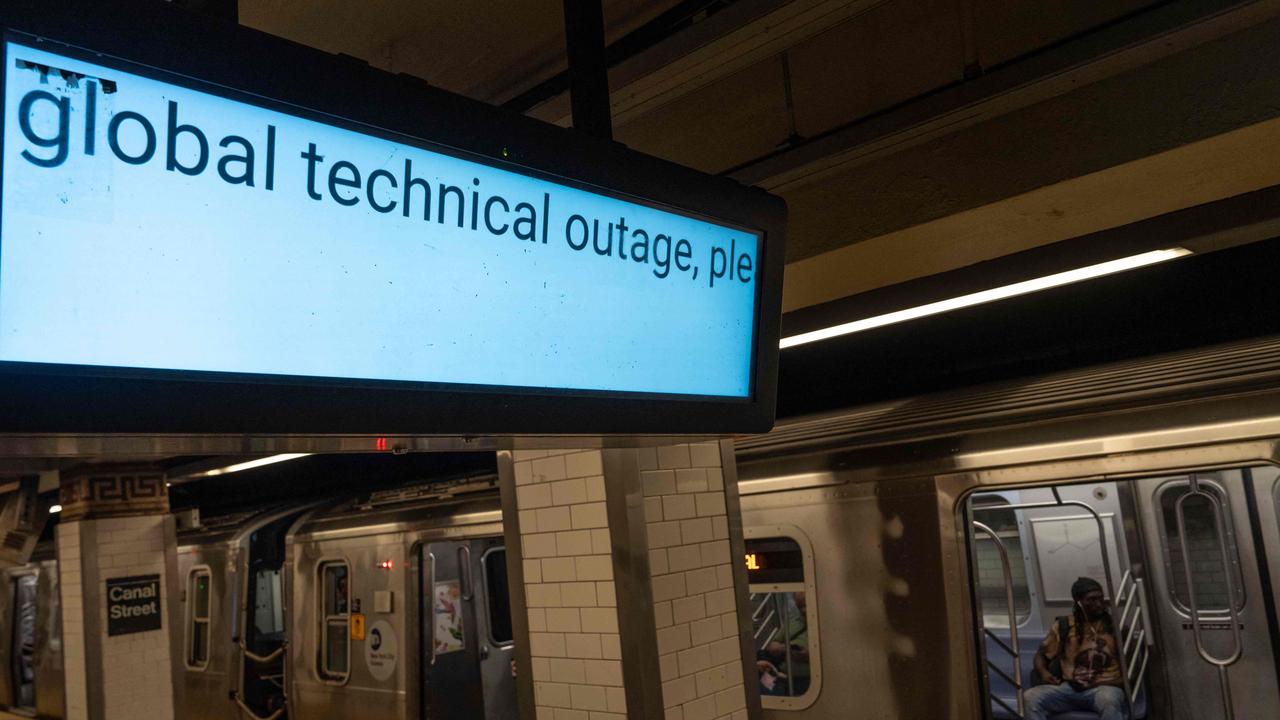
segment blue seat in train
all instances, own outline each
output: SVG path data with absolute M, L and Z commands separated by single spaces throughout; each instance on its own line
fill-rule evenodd
M 1044 632 L 1020 630 L 1018 642 L 1024 688 L 1030 689 L 1034 672 L 1034 657 L 1044 637 Z M 993 670 L 990 674 L 991 693 L 1012 708 L 1016 708 L 1015 687 Z M 988 636 L 986 640 L 987 658 L 1008 675 L 1012 675 L 1012 657 Z M 1097 713 L 1074 711 L 1052 715 L 1052 720 L 1099 720 Z M 1139 694 L 1131 714 L 1131 720 L 1144 720 L 1147 715 L 1145 687 Z M 993 701 L 993 717 L 999 720 L 1014 720 L 1015 716 Z M 992 629 L 1002 642 L 1008 644 L 1009 636 L 1007 630 Z

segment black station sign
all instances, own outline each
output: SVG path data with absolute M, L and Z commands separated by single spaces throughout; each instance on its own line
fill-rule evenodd
M 745 432 L 771 428 L 775 405 L 785 205 L 772 195 L 504 111 L 243 28 L 194 15 L 159 0 L 6 0 L 3 7 L 3 148 L 0 181 L 0 395 L 6 396 L 0 431 L 468 435 Z M 91 413 L 72 397 L 93 396 Z
M 148 575 L 106 579 L 108 635 L 114 636 L 162 629 L 159 575 Z

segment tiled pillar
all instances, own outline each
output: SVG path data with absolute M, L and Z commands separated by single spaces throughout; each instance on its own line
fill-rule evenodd
M 739 608 L 746 606 L 745 571 L 739 572 L 730 558 L 741 555 L 741 531 L 736 516 L 736 494 L 726 502 L 722 456 L 732 457 L 727 445 L 713 442 L 642 449 L 518 451 L 500 453 L 508 548 L 520 547 L 521 563 L 511 566 L 513 581 L 513 610 L 518 659 L 523 720 L 746 720 L 750 704 L 744 671 L 755 659 L 747 657 Z
M 518 637 L 529 641 L 518 649 L 518 658 L 528 658 L 527 665 L 520 663 L 520 677 L 532 679 L 533 698 L 521 697 L 522 708 L 532 699 L 538 720 L 623 720 L 627 711 L 625 695 L 617 601 L 601 450 L 516 452 L 513 459 L 514 495 L 518 521 L 515 542 L 508 519 L 508 547 L 515 545 L 521 549 L 525 618 L 514 618 Z M 504 481 L 504 495 L 509 495 L 510 484 Z
M 67 720 L 119 720 L 147 717 L 156 720 L 174 719 L 175 689 L 171 660 L 174 644 L 171 613 L 176 570 L 176 538 L 163 474 L 147 467 L 93 466 L 63 476 L 61 488 L 62 519 L 58 526 L 56 542 L 59 565 L 62 610 Z M 113 618 L 108 608 L 116 608 Z
M 737 517 L 731 518 L 736 537 L 731 539 L 731 519 L 727 499 L 720 443 L 665 446 L 641 450 L 639 460 L 653 596 L 653 611 L 666 720 L 746 720 L 748 703 L 741 621 L 747 613 L 739 614 L 739 601 L 745 601 L 745 571 L 741 571 L 742 539 Z M 737 495 L 731 497 L 735 517 Z

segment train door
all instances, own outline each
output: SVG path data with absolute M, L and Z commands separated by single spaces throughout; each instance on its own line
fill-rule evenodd
M 483 684 L 480 673 L 482 656 L 477 625 L 475 555 L 470 540 L 456 541 L 432 541 L 421 545 L 422 586 L 419 595 L 423 656 L 421 663 L 424 720 L 474 720 L 485 716 Z
M 485 713 L 485 720 L 518 720 L 519 715 L 514 672 L 514 643 L 509 598 L 506 551 L 498 538 L 473 541 L 473 553 L 479 564 L 478 575 L 483 581 L 479 593 L 483 600 L 483 612 L 479 612 L 480 659 Z
M 13 579 L 14 614 L 12 627 L 11 664 L 13 674 L 14 704 L 16 709 L 34 712 L 35 707 L 35 664 L 34 659 L 37 611 L 37 587 L 38 579 L 35 574 L 25 574 Z
M 1280 708 L 1274 640 L 1277 625 L 1272 580 L 1274 561 L 1268 562 L 1267 536 L 1275 539 L 1274 507 L 1269 514 L 1270 525 L 1263 525 L 1258 500 L 1271 497 L 1279 472 L 1269 466 L 1139 480 L 1136 487 L 1142 513 L 1144 541 L 1147 546 L 1153 610 L 1159 617 L 1159 646 L 1169 680 L 1170 705 L 1181 719 L 1279 717 Z
M 237 624 L 241 628 L 239 646 L 243 660 L 240 676 L 240 690 L 238 700 L 257 717 L 267 717 L 276 720 L 287 717 L 285 686 L 285 609 L 282 570 L 285 552 L 285 536 L 299 513 L 295 512 L 274 520 L 253 532 L 248 539 L 246 552 L 241 553 L 244 581 L 244 618 Z

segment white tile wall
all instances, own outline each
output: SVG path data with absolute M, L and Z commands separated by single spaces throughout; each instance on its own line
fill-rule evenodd
M 100 666 L 104 688 L 102 693 L 104 717 L 110 720 L 146 717 L 158 720 L 171 720 L 174 716 L 167 614 L 171 599 L 167 597 L 165 572 L 164 515 L 150 515 L 71 522 L 58 526 L 58 546 L 63 604 L 63 629 L 67 692 L 67 720 L 88 718 L 89 690 L 86 686 L 87 666 Z M 82 579 L 86 560 L 78 551 L 82 526 L 88 540 L 95 545 L 99 596 L 105 593 L 105 582 L 109 578 L 156 574 L 160 577 L 163 630 L 107 637 L 107 614 L 105 597 L 96 608 L 84 608 Z M 86 643 L 84 636 L 84 612 L 96 612 L 102 636 L 92 643 Z M 87 649 L 101 647 L 101 657 L 86 657 Z
M 640 451 L 641 482 L 645 499 L 645 515 L 666 720 L 747 720 L 746 697 L 730 550 L 719 443 L 711 442 L 644 449 Z
M 65 681 L 66 720 L 80 720 L 88 717 L 88 708 L 83 608 L 83 585 L 82 581 L 80 523 L 60 523 L 56 528 L 56 548 L 59 561 L 59 589 L 61 594 L 63 650 Z
M 601 451 L 516 451 L 513 458 L 525 578 L 537 720 L 625 720 L 626 706 L 621 659 L 621 650 Z

